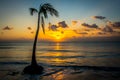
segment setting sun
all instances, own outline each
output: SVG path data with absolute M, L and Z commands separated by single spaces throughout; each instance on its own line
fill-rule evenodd
M 55 35 L 55 39 L 57 40 L 61 40 L 62 39 L 60 35 Z
M 62 41 L 65 35 L 63 33 L 59 32 L 53 32 L 48 36 L 50 36 L 54 39 L 52 40 L 58 41 Z

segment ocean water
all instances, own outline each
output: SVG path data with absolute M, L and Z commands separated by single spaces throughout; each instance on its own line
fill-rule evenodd
M 70 42 L 72 43 L 38 43 L 37 46 L 37 50 L 36 54 L 37 60 L 38 63 L 51 66 L 51 65 L 60 66 L 68 66 L 72 65 L 81 66 L 99 66 L 116 67 L 120 67 L 120 42 L 80 42 L 74 43 Z M 34 43 L 15 43 L 11 42 L 13 43 L 0 43 L 0 64 L 1 66 L 7 64 L 13 64 L 17 65 L 28 64 L 31 62 L 32 48 L 32 44 Z

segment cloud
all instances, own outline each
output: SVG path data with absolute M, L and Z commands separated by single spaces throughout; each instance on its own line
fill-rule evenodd
M 114 28 L 120 28 L 120 22 L 114 22 L 109 21 L 108 20 L 107 25 Z
M 2 29 L 4 30 L 11 30 L 14 29 L 7 26 Z
M 77 34 L 89 34 L 86 32 L 80 32 L 76 30 L 72 30 Z
M 79 32 L 81 33 L 76 33 L 79 34 L 89 34 L 86 32 Z
M 33 31 L 30 33 L 33 34 L 35 32 Z
M 77 30 L 73 30 L 73 32 L 77 33 Z
M 102 20 L 106 18 L 107 17 L 101 16 L 92 16 L 93 19 L 98 19 Z
M 58 22 L 58 25 L 52 25 L 50 22 L 49 25 L 48 29 L 54 31 L 60 31 L 58 29 L 59 27 L 64 28 L 68 28 L 68 25 L 64 22 L 66 21 L 61 21 L 63 22 Z M 64 33 L 63 31 L 62 33 Z
M 90 25 L 86 23 L 82 23 L 81 25 L 85 27 L 92 28 L 99 28 L 98 25 L 94 24 Z
M 102 32 L 98 32 L 99 35 L 104 35 L 106 33 Z
M 68 25 L 64 22 L 66 21 L 63 21 L 58 23 L 58 27 L 67 28 L 68 28 Z
M 110 32 L 110 33 L 114 32 L 112 28 L 111 27 L 106 25 L 102 30 L 102 31 L 106 32 Z
M 49 27 L 49 30 L 55 31 L 59 31 L 56 29 L 59 28 L 55 25 L 49 25 L 48 29 Z
M 76 25 L 78 21 L 72 21 L 72 25 Z
M 83 30 L 89 32 L 91 30 L 89 29 L 85 29 Z
M 31 27 L 27 27 L 28 30 L 32 30 L 32 28 Z

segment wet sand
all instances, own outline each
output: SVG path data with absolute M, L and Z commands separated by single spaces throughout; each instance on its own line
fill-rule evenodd
M 22 74 L 22 71 L 25 66 L 26 65 L 18 66 L 12 65 L 10 68 L 8 65 L 9 69 L 6 68 L 8 67 L 4 67 L 1 71 L 0 69 L 0 80 L 120 80 L 120 71 L 115 70 L 115 71 L 113 70 L 111 71 L 107 70 L 109 71 L 102 70 L 98 70 L 90 68 L 88 69 L 77 67 L 78 68 L 64 67 L 46 67 L 45 65 L 45 73 L 41 75 L 30 75 Z

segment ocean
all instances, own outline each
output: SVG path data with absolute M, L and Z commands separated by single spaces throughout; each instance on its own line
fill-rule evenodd
M 120 42 L 80 42 L 58 43 L 38 43 L 37 46 L 36 56 L 38 64 L 44 67 L 44 73 L 40 75 L 25 75 L 23 74 L 23 70 L 26 66 L 30 65 L 31 61 L 32 51 L 32 47 L 33 43 L 29 42 L 25 43 L 25 42 L 18 43 L 12 42 L 10 42 L 5 43 L 0 43 L 0 80 L 120 80 Z
M 37 58 L 37 62 L 45 65 L 66 66 L 72 65 L 83 66 L 85 65 L 90 66 L 105 66 L 116 67 L 120 67 L 120 42 L 78 42 L 80 43 L 76 42 L 62 43 L 50 43 L 46 42 L 48 43 L 38 43 L 37 46 L 36 56 Z M 10 43 L 0 43 L 0 65 L 11 64 L 29 64 L 31 62 L 32 48 L 33 43 L 29 42 L 25 43 L 25 42 L 20 43 L 16 42 L 18 43 L 11 42 L 13 43 L 8 42 Z

